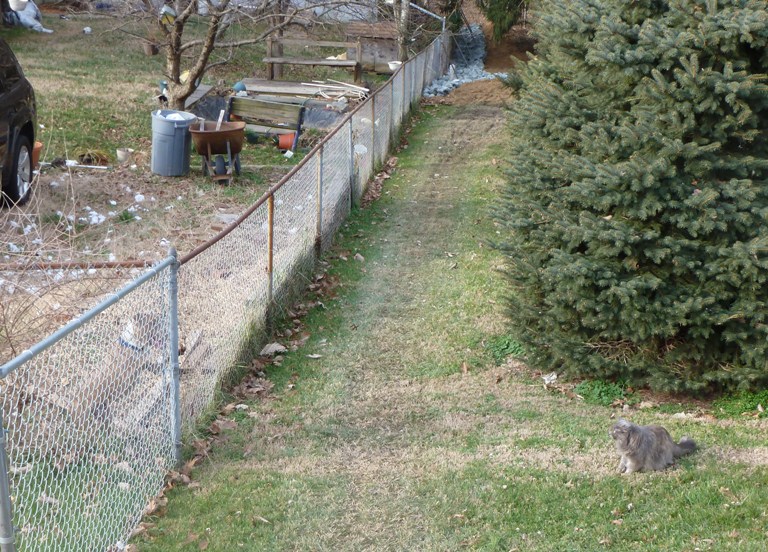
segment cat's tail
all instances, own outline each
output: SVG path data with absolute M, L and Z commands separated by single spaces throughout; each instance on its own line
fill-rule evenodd
M 674 448 L 673 455 L 676 458 L 695 452 L 697 448 L 695 441 L 688 437 L 683 437 L 678 444 L 676 444 Z

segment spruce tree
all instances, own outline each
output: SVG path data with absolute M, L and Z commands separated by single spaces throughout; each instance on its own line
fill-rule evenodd
M 543 0 L 534 19 L 539 50 L 523 72 L 520 96 L 511 111 L 512 150 L 509 179 L 497 217 L 505 233 L 499 246 L 507 255 L 512 323 L 539 368 L 595 378 L 618 379 L 660 390 L 693 392 L 764 387 L 768 382 L 768 85 L 768 6 L 766 1 Z

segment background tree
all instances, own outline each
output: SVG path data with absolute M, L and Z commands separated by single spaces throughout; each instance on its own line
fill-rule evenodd
M 128 16 L 131 20 L 138 18 L 147 22 L 150 34 L 156 38 L 165 57 L 165 77 L 168 84 L 168 104 L 175 109 L 183 109 L 185 100 L 193 93 L 205 72 L 218 65 L 228 63 L 232 58 L 234 49 L 244 46 L 263 43 L 269 35 L 280 35 L 283 30 L 291 26 L 306 27 L 319 21 L 319 14 L 342 7 L 348 11 L 361 9 L 361 17 L 370 6 L 361 0 L 320 0 L 312 2 L 291 2 L 287 0 L 256 0 L 252 2 L 242 2 L 235 0 L 178 0 L 168 1 L 164 4 L 155 0 L 140 0 Z M 228 31 L 235 25 L 246 26 L 249 31 L 248 36 L 233 39 Z M 175 16 L 168 15 L 161 17 L 162 6 L 170 8 Z M 195 33 L 189 31 L 190 27 L 195 27 Z M 196 30 L 202 26 L 202 33 Z
M 506 33 L 522 18 L 528 8 L 529 0 L 476 0 L 477 5 L 492 24 L 493 28 L 492 39 L 497 42 L 501 40 Z
M 662 390 L 700 392 L 715 389 L 756 388 L 768 385 L 768 133 L 768 54 L 768 22 L 766 1 L 740 0 L 635 0 L 578 0 L 571 2 L 541 1 L 535 32 L 538 37 L 538 55 L 523 72 L 521 94 L 512 111 L 511 170 L 498 218 L 506 231 L 506 240 L 498 246 L 508 255 L 511 320 L 538 367 L 591 377 L 616 378 Z

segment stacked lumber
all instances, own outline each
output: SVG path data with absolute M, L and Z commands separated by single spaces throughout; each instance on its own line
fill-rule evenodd
M 343 98 L 350 100 L 360 100 L 365 98 L 370 91 L 365 87 L 333 80 L 325 81 L 314 81 L 307 83 L 246 78 L 242 80 L 248 93 L 263 94 L 277 96 L 295 96 L 307 98 L 320 98 L 328 100 L 339 100 Z

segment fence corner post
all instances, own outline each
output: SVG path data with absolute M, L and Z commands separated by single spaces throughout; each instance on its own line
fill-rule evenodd
M 0 411 L 0 550 L 3 552 L 15 552 L 16 548 L 15 543 L 15 533 L 13 525 L 12 506 L 10 491 L 10 487 L 8 465 L 8 460 L 6 448 L 6 438 L 7 432 L 4 425 L 2 415 L 2 411 Z
M 182 461 L 182 442 L 180 381 L 179 348 L 178 286 L 178 273 L 180 265 L 176 249 L 172 247 L 169 252 L 169 256 L 173 257 L 174 261 L 170 264 L 169 293 L 170 326 L 169 331 L 169 347 L 171 371 L 171 394 L 173 453 L 176 466 L 180 465 Z

